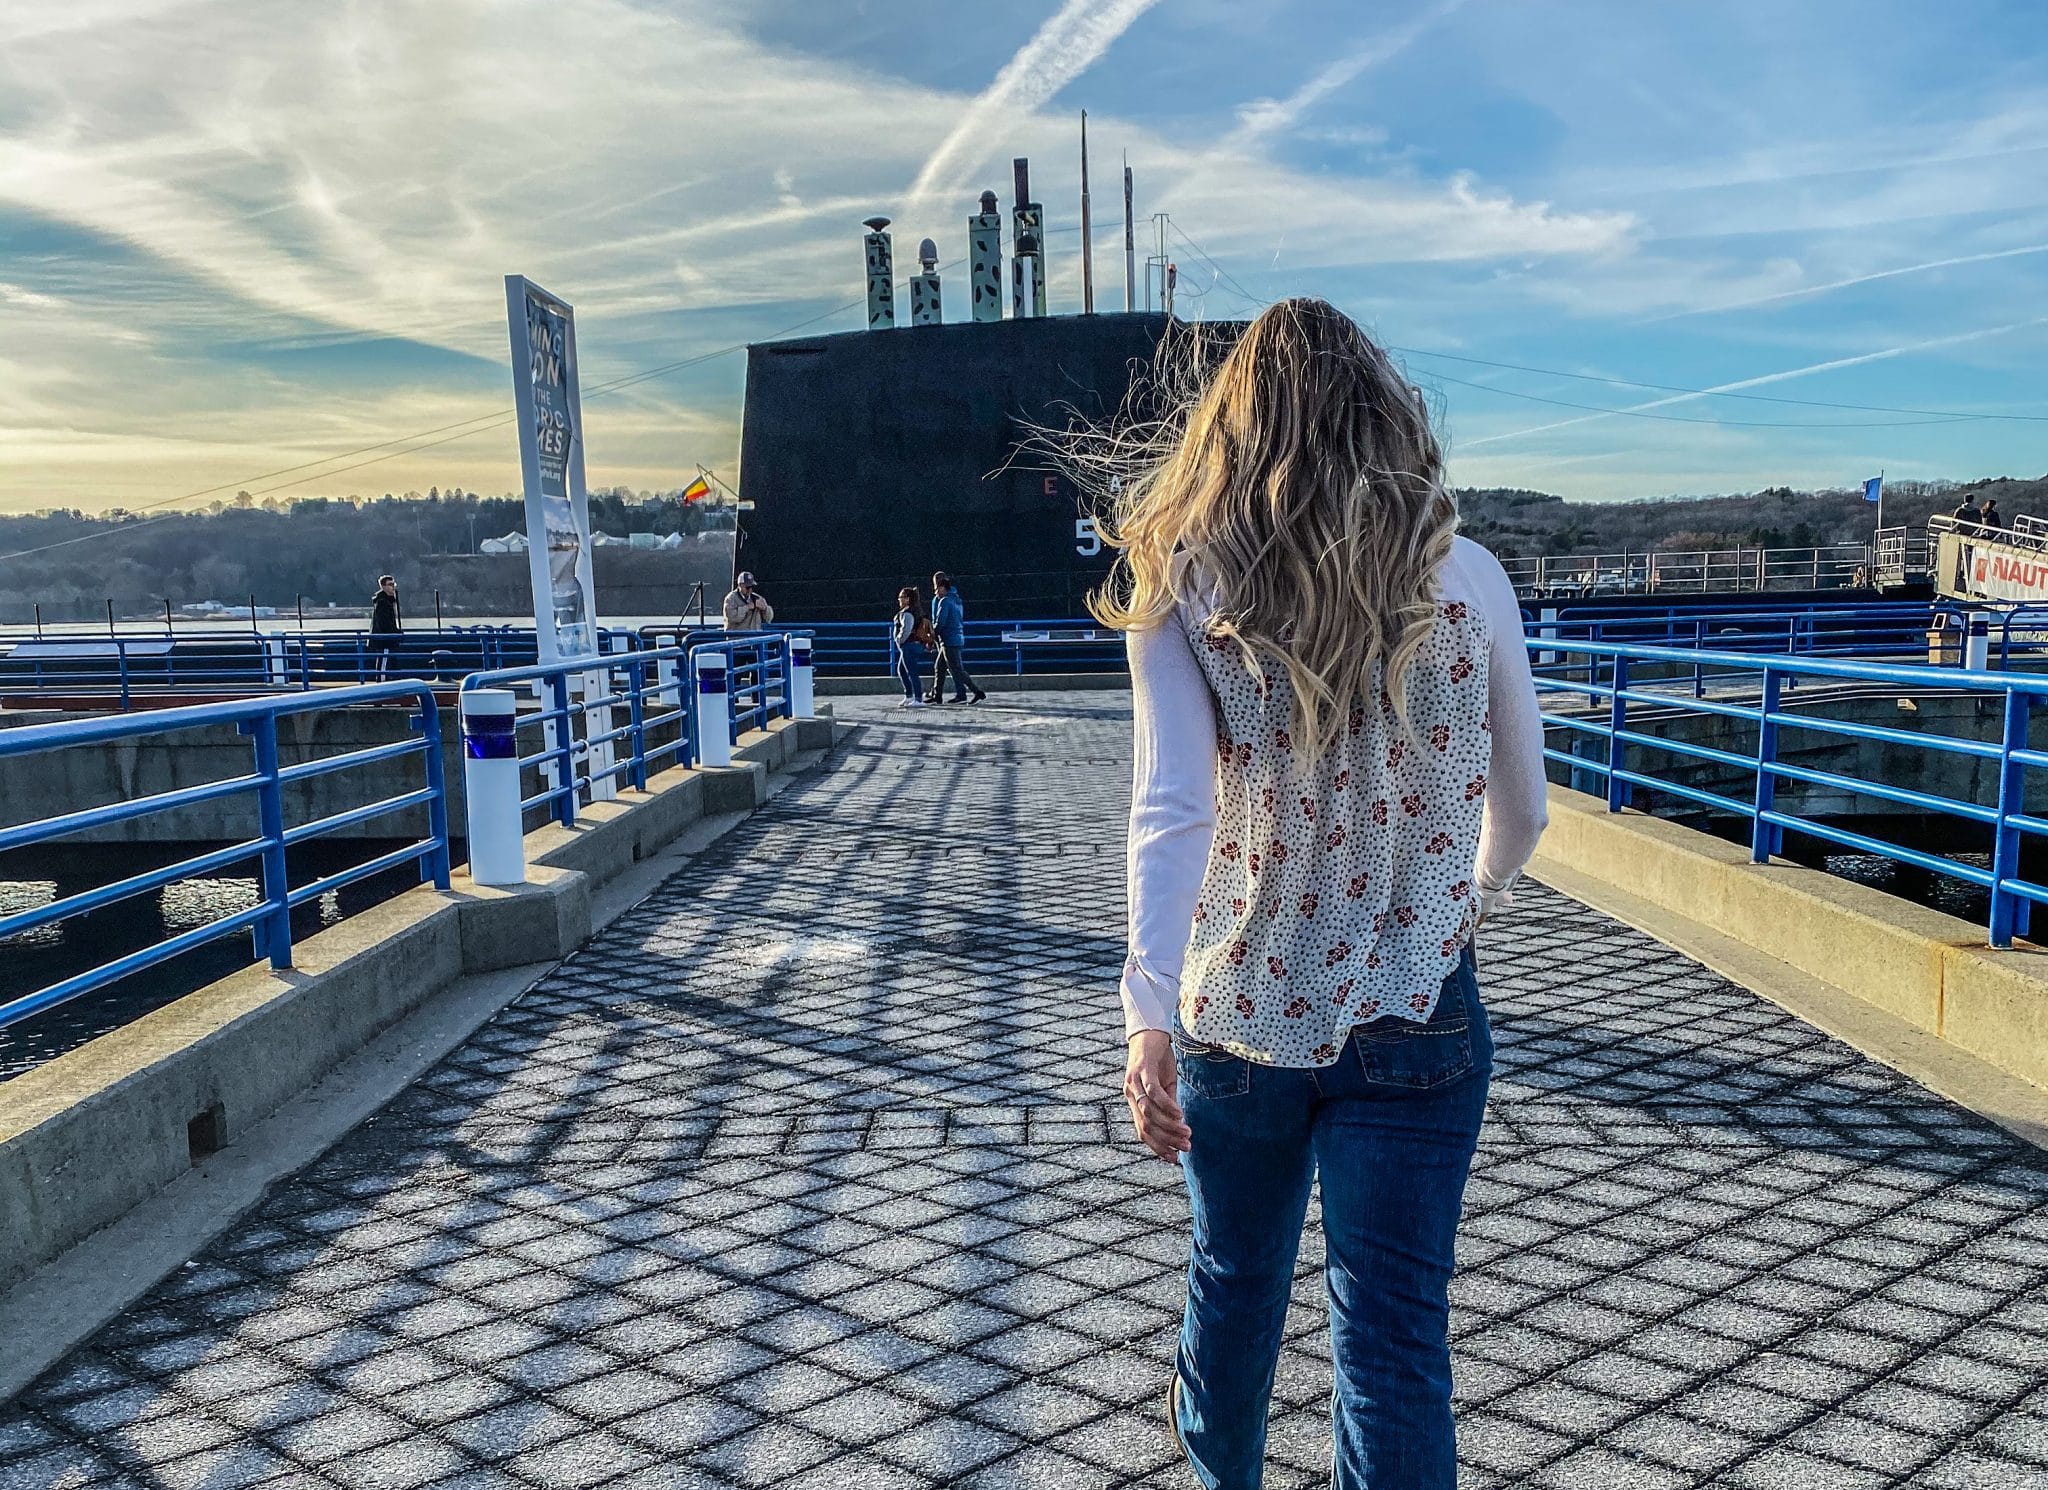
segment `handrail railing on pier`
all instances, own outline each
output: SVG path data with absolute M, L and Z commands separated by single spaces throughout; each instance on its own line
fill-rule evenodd
M 2048 697 L 2048 676 L 1817 657 L 1770 657 L 1738 652 L 1531 637 L 1527 642 L 1534 656 L 1547 736 L 1561 735 L 1567 749 L 1546 742 L 1546 757 L 1597 782 L 1611 812 L 1628 807 L 1641 790 L 1749 822 L 1752 858 L 1762 863 L 1781 851 L 1787 829 L 1848 850 L 1881 857 L 1988 891 L 1990 943 L 2002 948 L 2028 929 L 2030 904 L 2048 901 L 2048 886 L 2022 877 L 2019 854 L 2024 835 L 2048 836 L 2048 819 L 2025 811 L 2026 771 L 2048 766 L 2048 754 L 2028 741 L 2032 710 Z M 1786 710 L 1781 693 L 1793 683 L 1867 684 L 1914 694 L 1995 700 L 2001 732 L 1995 742 Z M 1991 862 L 1986 869 L 1830 823 L 1788 814 L 1776 805 L 1777 791 L 1786 782 L 1815 786 L 1978 825 L 1988 832 Z M 1995 766 L 1995 800 L 1969 801 L 1788 761 L 1782 740 L 1784 732 L 1878 744 L 1901 751 L 1963 756 Z M 1754 746 L 1735 750 L 1650 733 L 1630 718 L 1632 709 L 1710 715 L 1754 726 Z M 1732 771 L 1748 784 L 1740 796 L 1674 777 L 1689 762 Z M 1696 667 L 1712 672 L 1711 696 L 1689 696 L 1660 684 L 1692 678 Z M 1560 697 L 1578 700 L 1576 708 L 1554 707 Z
M 1861 569 L 1867 578 L 1872 552 L 1867 544 L 1843 544 L 1826 546 L 1647 551 L 1507 558 L 1502 565 L 1519 592 L 1536 593 L 1572 590 L 1587 594 L 1706 593 L 1724 591 L 1820 590 L 1851 586 Z
M 765 729 L 772 719 L 790 716 L 790 636 L 811 634 L 806 632 L 765 631 L 725 634 L 717 639 L 693 641 L 689 647 L 693 685 L 699 658 L 712 652 L 725 656 L 727 664 L 727 687 L 730 703 L 731 742 L 736 743 L 746 731 Z
M 0 941 L 68 921 L 130 898 L 251 861 L 257 864 L 261 899 L 255 904 L 0 1004 L 1 1028 L 196 948 L 247 931 L 253 934 L 256 955 L 280 970 L 292 966 L 291 910 L 338 889 L 408 863 L 418 863 L 422 878 L 446 889 L 449 883 L 449 843 L 437 707 L 431 689 L 419 682 L 394 683 L 0 730 L 0 762 L 81 746 L 153 739 L 176 732 L 233 725 L 251 741 L 251 769 L 240 775 L 95 806 L 70 808 L 0 829 L 0 852 L 45 845 L 85 831 L 129 823 L 164 812 L 246 795 L 255 798 L 257 830 L 250 838 L 0 917 Z M 406 701 L 418 706 L 411 721 L 417 737 L 284 765 L 279 758 L 279 719 L 367 704 L 387 705 Z M 357 767 L 413 757 L 423 760 L 422 786 L 295 825 L 286 822 L 285 791 L 296 784 Z M 339 871 L 293 886 L 286 867 L 288 849 L 364 823 L 416 808 L 425 810 L 427 835 Z
M 682 675 L 689 654 L 681 647 L 664 647 L 476 673 L 462 680 L 461 692 L 498 687 L 531 695 L 536 706 L 519 714 L 515 730 L 538 730 L 540 745 L 517 756 L 522 773 L 530 768 L 539 774 L 540 790 L 521 799 L 522 813 L 542 809 L 561 825 L 574 825 L 581 802 L 614 796 L 621 782 L 641 790 L 662 764 L 690 765 L 698 758 L 690 692 Z

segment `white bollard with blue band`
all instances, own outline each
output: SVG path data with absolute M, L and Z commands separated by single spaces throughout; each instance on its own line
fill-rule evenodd
M 708 767 L 727 767 L 732 763 L 731 716 L 727 655 L 718 651 L 706 651 L 692 655 L 692 668 L 696 681 L 697 745 L 699 764 Z
M 1963 662 L 1967 669 L 1978 671 L 1987 670 L 1989 665 L 1989 617 L 1982 613 L 1973 613 L 1968 617 Z
M 787 637 L 788 655 L 788 688 L 789 712 L 793 717 L 808 718 L 814 715 L 813 639 L 810 635 L 792 634 Z
M 471 878 L 481 886 L 514 886 L 526 883 L 518 744 L 516 739 L 517 697 L 507 689 L 477 689 L 459 694 L 464 763 L 463 770 Z

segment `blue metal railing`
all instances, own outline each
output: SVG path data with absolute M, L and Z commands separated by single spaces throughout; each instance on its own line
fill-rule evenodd
M 106 701 L 125 710 L 172 695 L 216 693 L 244 696 L 411 678 L 451 685 L 473 672 L 530 664 L 538 660 L 536 636 L 530 627 L 476 626 L 378 636 L 366 630 L 180 630 L 173 632 L 58 632 L 0 637 L 0 691 Z M 629 650 L 637 643 L 631 632 L 607 627 L 600 632 L 600 646 L 607 655 Z
M 444 889 L 449 885 L 449 844 L 437 708 L 430 688 L 418 682 L 395 682 L 365 687 L 0 730 L 0 762 L 84 745 L 147 740 L 186 730 L 233 725 L 252 743 L 251 769 L 244 774 L 0 828 L 0 852 L 43 845 L 76 834 L 227 798 L 254 795 L 258 827 L 252 838 L 0 918 L 0 940 L 62 923 L 120 901 L 239 864 L 258 864 L 260 902 L 0 1004 L 1 1028 L 200 946 L 249 931 L 258 957 L 281 969 L 292 966 L 291 910 L 335 890 L 408 863 L 418 863 L 422 878 Z M 277 723 L 281 718 L 369 704 L 409 701 L 418 705 L 412 723 L 418 737 L 284 765 L 280 761 Z M 286 822 L 285 790 L 347 769 L 417 756 L 423 763 L 421 787 L 298 824 Z M 296 887 L 288 880 L 288 849 L 408 809 L 425 809 L 427 836 Z
M 1781 851 L 1786 830 L 1972 885 L 1989 893 L 1989 942 L 2003 948 L 2028 930 L 2030 904 L 2048 901 L 2048 887 L 2020 875 L 2022 836 L 2048 836 L 2048 819 L 2025 811 L 2026 770 L 2048 766 L 2048 754 L 2028 741 L 2032 712 L 2048 695 L 2048 676 L 1818 657 L 1760 657 L 1753 654 L 1531 637 L 1539 696 L 1578 700 L 1576 709 L 1544 708 L 1545 736 L 1562 735 L 1566 749 L 1546 743 L 1546 758 L 1597 782 L 1611 812 L 1629 807 L 1640 789 L 1749 822 L 1752 858 L 1762 863 Z M 2000 737 L 1993 741 L 1787 711 L 1780 696 L 1789 685 L 1809 681 L 1875 685 L 1927 695 L 1988 698 L 2000 709 Z M 1996 762 L 1995 801 L 1965 800 L 1787 761 L 1784 736 L 1788 732 Z M 1776 792 L 1784 781 L 1828 789 L 1980 826 L 1988 831 L 1992 862 L 1985 868 L 1779 809 Z M 1717 716 L 1755 727 L 1753 750 L 1731 749 L 1647 732 L 1630 708 Z M 1695 666 L 1711 670 L 1717 685 L 1713 698 L 1689 697 L 1640 679 L 1642 674 L 1687 677 Z M 1674 767 L 1695 762 L 1721 768 L 1748 782 L 1741 795 L 1673 777 Z
M 1665 646 L 1708 647 L 1722 651 L 1782 653 L 1788 655 L 1867 655 L 1871 653 L 1918 652 L 1925 646 L 1925 633 L 1944 609 L 1925 601 L 1825 607 L 1791 606 L 1704 610 L 1695 607 L 1665 606 L 1524 608 L 1525 623 L 1533 633 L 1570 640 Z
M 540 790 L 521 799 L 522 813 L 539 809 L 564 826 L 575 824 L 579 803 L 612 795 L 621 784 L 641 790 L 663 765 L 692 765 L 698 757 L 685 650 L 677 646 L 633 651 L 598 659 L 578 659 L 475 673 L 463 680 L 461 692 L 498 687 L 531 694 L 537 706 L 520 714 L 514 729 L 537 732 L 539 745 L 518 755 L 522 773 L 530 769 L 539 774 Z
M 384 652 L 368 632 L 309 629 L 26 633 L 0 633 L 0 692 L 128 708 L 211 692 L 242 696 L 362 683 L 400 675 L 453 687 L 470 674 L 538 664 L 537 644 L 531 627 L 482 626 L 403 634 Z M 1946 603 L 1879 601 L 1847 605 L 1769 605 L 1753 596 L 1707 607 L 1643 601 L 1620 606 L 1528 606 L 1527 623 L 1561 639 L 1683 646 L 1790 655 L 1900 655 L 1920 652 L 1926 628 L 1959 613 Z M 971 619 L 966 626 L 966 662 L 975 674 L 1121 671 L 1126 665 L 1122 649 L 1084 618 Z M 809 625 L 818 676 L 884 676 L 890 671 L 889 622 L 877 620 Z M 1994 655 L 2001 665 L 2048 651 L 2048 611 L 2034 608 L 1994 618 Z M 687 647 L 726 639 L 722 629 L 676 624 L 601 632 L 604 655 L 669 645 Z
M 1024 644 L 1008 638 L 1014 633 L 1066 633 L 1071 637 L 1098 629 L 1093 620 L 1070 618 L 971 619 L 965 623 L 964 659 L 971 674 L 1120 671 L 1126 666 L 1122 647 L 1078 640 L 1054 640 Z M 891 622 L 884 620 L 806 624 L 802 629 L 814 636 L 814 665 L 820 677 L 887 676 L 891 671 Z
M 514 730 L 538 734 L 538 743 L 517 755 L 521 770 L 538 774 L 539 789 L 521 799 L 522 812 L 543 811 L 556 822 L 573 826 L 581 803 L 611 795 L 621 785 L 641 789 L 665 765 L 694 765 L 702 758 L 697 736 L 695 658 L 711 651 L 727 659 L 732 740 L 790 714 L 790 634 L 782 631 L 738 634 L 645 627 L 642 642 L 673 634 L 686 644 L 646 647 L 596 659 L 579 659 L 475 673 L 462 681 L 461 692 L 503 687 L 530 696 L 535 706 L 519 713 Z
M 748 730 L 765 729 L 771 719 L 790 716 L 790 635 L 811 635 L 810 631 L 799 632 L 768 631 L 752 633 L 726 633 L 714 639 L 697 641 L 690 646 L 691 678 L 694 687 L 698 658 L 706 654 L 717 653 L 725 657 L 733 744 Z

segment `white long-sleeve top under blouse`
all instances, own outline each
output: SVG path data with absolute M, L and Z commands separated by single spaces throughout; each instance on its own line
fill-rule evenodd
M 1183 608 L 1172 622 L 1128 636 L 1135 703 L 1135 776 L 1128 851 L 1129 951 L 1122 980 L 1127 1032 L 1170 1030 L 1266 1064 L 1306 1067 L 1333 1063 L 1353 1026 L 1381 1016 L 1425 1021 L 1479 918 L 1518 878 L 1546 824 L 1542 730 L 1516 596 L 1497 560 L 1461 537 L 1437 578 L 1438 622 L 1407 678 L 1405 731 L 1383 687 L 1354 706 L 1318 759 L 1304 759 L 1290 737 L 1292 691 L 1281 668 L 1254 670 L 1235 643 L 1210 637 L 1205 617 Z

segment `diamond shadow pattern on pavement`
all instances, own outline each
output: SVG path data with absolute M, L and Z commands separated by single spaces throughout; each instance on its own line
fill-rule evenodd
M 1027 694 L 1019 706 L 901 716 L 863 700 L 840 708 L 868 728 L 665 885 L 0 1413 L 0 1487 L 330 1485 L 781 1487 L 1187 1486 L 1160 1413 L 1180 1303 L 1186 1212 L 1177 1174 L 1134 1147 L 1117 1100 L 1127 696 Z M 1536 886 L 1484 936 L 1482 979 L 1496 1023 L 1499 1074 L 1469 1196 L 1453 1298 L 1463 1486 L 2048 1488 L 2048 1166 L 2041 1155 L 1645 937 Z M 1269 1486 L 1327 1482 L 1329 1362 L 1315 1228 L 1305 1241 L 1275 1405 Z

